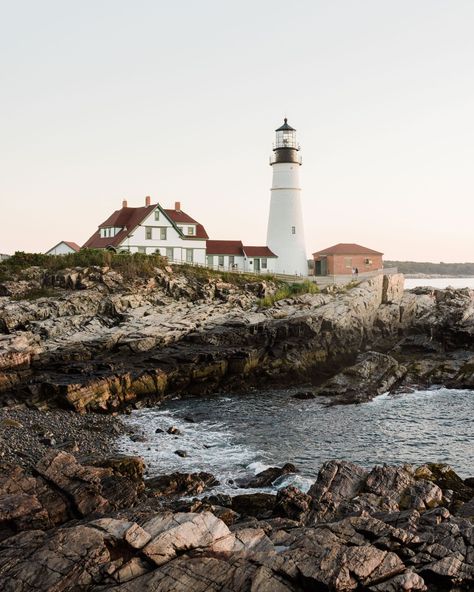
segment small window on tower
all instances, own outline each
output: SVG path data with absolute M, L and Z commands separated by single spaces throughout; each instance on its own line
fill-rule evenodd
M 296 234 L 296 227 L 294 226 L 292 226 L 292 234 Z

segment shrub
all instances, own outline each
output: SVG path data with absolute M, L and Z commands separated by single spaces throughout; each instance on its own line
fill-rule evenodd
M 119 272 L 128 279 L 135 277 L 152 277 L 155 267 L 163 267 L 165 259 L 158 254 L 148 255 L 137 253 L 115 253 L 107 250 L 91 249 L 84 249 L 78 252 L 62 255 L 48 255 L 37 253 L 16 252 L 13 256 L 0 263 L 0 280 L 14 279 L 22 270 L 35 266 L 52 271 L 59 271 L 67 268 L 96 266 L 101 267 L 109 267 Z

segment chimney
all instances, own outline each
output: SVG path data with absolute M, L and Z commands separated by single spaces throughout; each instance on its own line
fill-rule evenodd
M 122 208 L 127 208 L 128 206 L 127 200 L 123 200 L 122 203 Z
M 179 202 L 175 202 L 175 211 L 177 211 L 177 212 L 181 211 L 181 203 Z
M 150 196 L 146 196 L 145 200 L 145 204 L 146 206 L 150 206 L 151 204 L 151 198 Z

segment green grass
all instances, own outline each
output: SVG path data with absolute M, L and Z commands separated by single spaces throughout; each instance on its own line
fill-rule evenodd
M 266 296 L 258 301 L 259 306 L 264 308 L 271 307 L 276 302 L 284 299 L 293 297 L 304 294 L 316 294 L 320 292 L 319 287 L 314 283 L 310 281 L 305 281 L 301 283 L 283 284 L 274 294 Z

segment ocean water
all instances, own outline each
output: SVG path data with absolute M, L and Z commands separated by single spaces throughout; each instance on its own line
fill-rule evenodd
M 434 278 L 430 279 L 424 278 L 405 278 L 405 289 L 409 289 L 426 286 L 442 289 L 446 288 L 449 286 L 456 288 L 463 288 L 468 287 L 474 289 L 474 277 L 462 278 L 455 277 L 457 278 Z
M 383 463 L 393 464 L 435 462 L 449 463 L 462 477 L 474 476 L 474 391 L 440 389 L 397 395 L 382 395 L 371 402 L 359 405 L 331 406 L 327 399 L 298 400 L 292 397 L 293 390 L 255 392 L 251 394 L 175 400 L 168 402 L 165 407 L 135 411 L 124 420 L 136 433 L 145 436 L 146 442 L 133 442 L 129 436 L 121 436 L 117 443 L 118 451 L 144 456 L 149 476 L 178 472 L 208 471 L 215 475 L 221 483 L 217 491 L 238 493 L 233 479 L 254 474 L 267 467 L 292 462 L 298 467 L 298 474 L 284 478 L 276 487 L 293 484 L 306 491 L 313 482 L 323 461 L 334 459 L 345 459 L 367 467 Z M 174 425 L 183 433 L 179 436 L 168 435 L 165 430 Z M 189 456 L 183 459 L 175 454 L 176 449 L 185 450 Z

